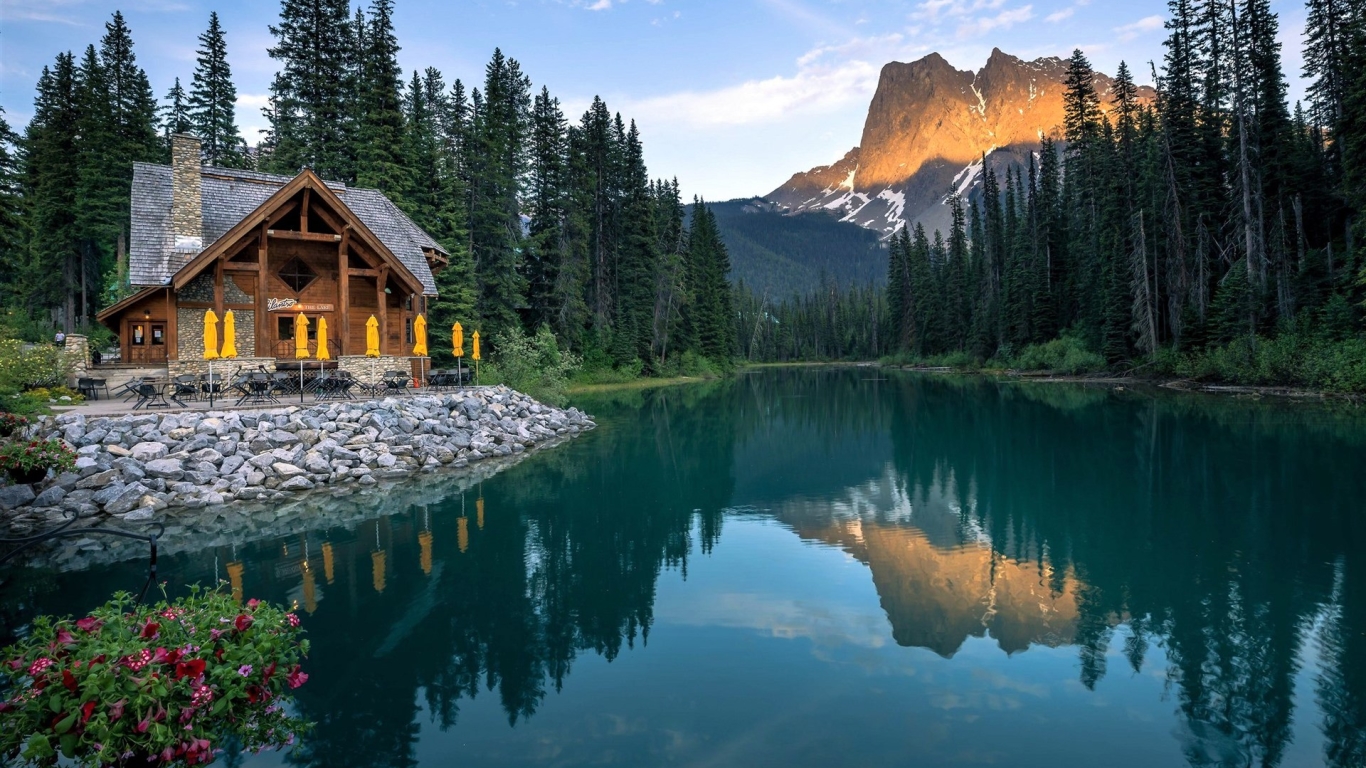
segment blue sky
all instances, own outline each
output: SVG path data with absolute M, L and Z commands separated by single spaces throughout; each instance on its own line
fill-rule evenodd
M 1148 60 L 1160 58 L 1166 0 L 637 0 L 397 0 L 395 21 L 406 71 L 435 65 L 450 79 L 479 84 L 484 64 L 495 47 L 520 60 L 538 91 L 545 84 L 575 118 L 596 94 L 640 125 L 652 175 L 679 178 L 685 193 L 720 199 L 767 193 L 795 172 L 834 161 L 859 142 L 863 120 L 882 65 L 892 60 L 909 61 L 937 50 L 959 69 L 978 69 L 994 46 L 1023 58 L 1066 54 L 1080 46 L 1098 68 L 1111 73 L 1122 58 L 1147 80 Z M 119 3 L 84 0 L 0 0 L 0 104 L 16 129 L 28 122 L 36 77 L 60 50 L 80 51 L 103 34 L 103 23 L 116 7 L 123 11 L 134 33 L 138 58 L 161 97 L 178 75 L 188 88 L 197 40 L 211 10 L 218 10 L 228 37 L 229 54 L 239 92 L 238 121 L 250 139 L 263 124 L 259 111 L 276 64 L 265 53 L 272 40 L 266 26 L 278 17 L 279 0 L 129 0 Z M 1301 94 L 1299 47 L 1305 13 L 1299 0 L 1272 0 L 1280 16 L 1293 98 Z

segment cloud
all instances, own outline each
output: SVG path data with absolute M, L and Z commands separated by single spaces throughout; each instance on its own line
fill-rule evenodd
M 1017 8 L 1003 11 L 993 16 L 984 16 L 965 22 L 958 27 L 957 34 L 960 39 L 978 37 L 997 29 L 1008 29 L 1015 25 L 1032 19 L 1034 16 L 1032 4 Z
M 652 123 L 686 124 L 697 128 L 757 124 L 782 120 L 800 114 L 818 113 L 851 107 L 869 99 L 876 87 L 881 67 L 864 61 L 847 61 L 831 67 L 806 67 L 793 76 L 778 76 L 761 80 L 752 80 L 710 91 L 684 91 L 626 103 L 622 110 Z
M 597 0 L 590 5 L 586 6 L 587 10 L 593 11 L 608 10 L 612 7 L 612 0 Z
M 1134 23 L 1114 28 L 1122 42 L 1132 40 L 1143 34 L 1164 28 L 1165 21 L 1164 17 L 1159 15 L 1152 15 L 1139 20 Z

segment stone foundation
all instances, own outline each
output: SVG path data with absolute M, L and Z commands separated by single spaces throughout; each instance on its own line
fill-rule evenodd
M 413 361 L 417 358 L 394 356 L 383 356 L 376 358 L 361 356 L 344 356 L 337 358 L 338 368 L 349 372 L 358 380 L 365 384 L 376 384 L 382 382 L 384 371 L 398 370 L 412 377 L 414 369 Z M 426 371 L 430 372 L 431 368 L 430 359 L 423 358 Z
M 78 334 L 67 334 L 65 342 L 64 353 L 68 362 L 68 386 L 75 388 L 77 379 L 90 376 L 91 362 L 88 337 Z
M 273 358 L 239 357 L 232 359 L 213 361 L 213 372 L 217 375 L 222 375 L 227 378 L 240 367 L 246 371 L 256 371 L 259 366 L 264 366 L 267 372 L 274 372 L 276 360 Z M 168 362 L 167 375 L 172 378 L 186 374 L 198 376 L 209 373 L 210 362 L 200 359 L 181 359 Z

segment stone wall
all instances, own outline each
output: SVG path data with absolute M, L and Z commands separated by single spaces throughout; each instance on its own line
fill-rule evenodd
M 376 358 L 361 356 L 342 356 L 337 359 L 339 369 L 349 371 L 361 382 L 367 384 L 375 384 L 381 382 L 385 371 L 396 370 L 411 376 L 413 357 L 383 356 Z M 425 370 L 431 371 L 430 360 L 426 364 Z
M 177 309 L 178 357 L 182 360 L 202 360 L 204 352 L 203 335 L 205 310 L 181 307 Z M 253 357 L 257 354 L 256 345 L 255 310 L 233 310 L 236 326 L 237 351 L 240 357 Z M 218 327 L 220 348 L 222 341 L 222 317 Z
M 213 370 L 216 375 L 222 375 L 226 378 L 240 367 L 246 370 L 255 371 L 258 367 L 263 366 L 270 372 L 274 372 L 275 358 L 242 357 L 232 359 L 222 359 L 213 361 Z M 168 363 L 168 376 L 173 377 L 181 375 L 203 375 L 209 372 L 209 362 L 201 358 L 173 360 Z
M 201 177 L 201 145 L 199 140 L 192 135 L 176 134 L 172 136 L 172 216 L 173 234 L 179 238 L 203 241 Z
M 64 351 L 69 367 L 67 386 L 74 388 L 78 378 L 88 377 L 91 364 L 88 337 L 78 334 L 67 334 L 65 344 Z

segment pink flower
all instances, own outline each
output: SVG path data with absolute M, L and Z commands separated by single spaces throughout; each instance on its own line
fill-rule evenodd
M 220 629 L 212 629 L 210 632 L 212 642 L 219 639 L 223 633 Z
M 191 699 L 191 705 L 195 707 L 202 707 L 212 702 L 214 695 L 212 689 L 206 685 L 200 685 L 194 692 Z
M 149 729 L 150 725 L 150 720 L 146 719 L 142 719 L 135 727 L 135 731 L 139 733 L 145 733 Z
M 252 665 L 248 664 L 246 665 L 242 665 L 238 670 L 238 674 L 243 677 L 247 677 L 251 674 L 252 670 Z
M 141 630 L 140 637 L 143 639 L 152 639 L 158 636 L 160 626 L 158 623 L 148 620 Z
M 300 626 L 300 619 L 296 614 L 292 613 L 286 614 L 286 619 L 290 626 L 296 628 Z
M 152 652 L 146 648 L 134 655 L 129 655 L 122 660 L 125 665 L 134 672 L 138 672 L 150 662 L 152 658 Z
M 247 605 L 248 610 L 254 610 L 260 605 L 260 601 L 254 598 L 248 600 Z
M 241 614 L 236 617 L 234 624 L 235 628 L 240 632 L 244 631 L 250 627 L 251 627 L 254 622 L 253 618 L 244 614 Z
M 60 627 L 57 632 L 55 640 L 55 644 L 62 646 L 69 646 L 75 644 L 75 637 L 64 627 Z
M 122 718 L 127 699 L 120 699 L 109 707 L 109 718 L 112 723 Z
M 76 627 L 83 632 L 97 632 L 102 626 L 103 622 L 99 619 L 91 616 L 76 621 Z
M 299 665 L 295 665 L 287 677 L 287 681 L 291 689 L 297 689 L 308 681 L 308 675 L 300 671 Z
M 36 660 L 28 669 L 28 675 L 31 677 L 36 677 L 44 671 L 53 665 L 54 662 L 50 659 L 44 657 Z

